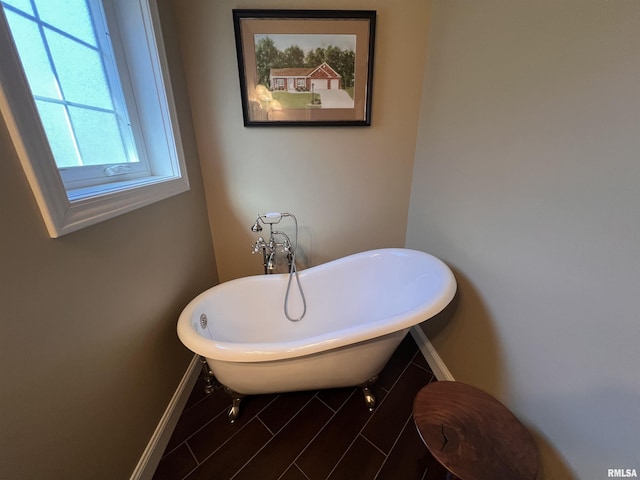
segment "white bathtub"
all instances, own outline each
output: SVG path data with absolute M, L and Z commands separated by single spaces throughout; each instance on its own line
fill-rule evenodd
M 203 292 L 188 304 L 180 316 L 177 328 L 179 338 L 190 350 L 204 357 L 218 381 L 238 394 L 258 394 L 363 385 L 378 375 L 410 327 L 439 313 L 452 299 L 456 290 L 456 281 L 450 269 L 440 260 L 426 253 L 407 249 L 381 249 L 359 253 L 304 270 L 299 273 L 307 304 L 307 313 L 300 322 L 290 322 L 284 315 L 283 306 L 288 274 L 251 276 L 223 283 Z M 294 317 L 300 316 L 302 304 L 294 281 L 291 288 L 289 313 Z

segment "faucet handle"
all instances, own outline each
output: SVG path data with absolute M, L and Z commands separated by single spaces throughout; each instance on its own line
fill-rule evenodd
M 256 242 L 252 245 L 253 249 L 252 250 L 252 254 L 259 253 L 260 249 L 265 247 L 266 245 L 263 237 L 259 237 Z

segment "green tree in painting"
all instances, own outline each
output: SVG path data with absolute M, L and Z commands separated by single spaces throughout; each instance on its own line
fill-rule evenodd
M 282 57 L 283 63 L 286 67 L 293 68 L 299 68 L 304 66 L 304 52 L 298 45 L 294 45 L 287 48 L 283 53 Z
M 353 86 L 354 75 L 355 57 L 353 51 L 349 50 L 344 51 L 337 47 L 333 46 L 328 46 L 324 51 L 324 61 L 333 68 L 336 72 L 340 74 L 342 78 L 343 87 L 349 87 Z
M 271 38 L 267 37 L 259 40 L 256 45 L 256 63 L 258 79 L 258 83 L 269 87 L 270 68 L 282 68 L 282 60 L 283 54 L 275 45 L 274 41 Z
M 322 64 L 325 60 L 325 49 L 321 48 L 317 48 L 314 50 L 310 50 L 307 54 L 305 58 L 305 66 L 311 68 L 317 67 Z

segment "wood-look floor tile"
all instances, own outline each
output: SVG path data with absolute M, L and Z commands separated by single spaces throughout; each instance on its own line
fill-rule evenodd
M 434 375 L 410 363 L 392 390 L 374 412 L 372 419 L 363 430 L 362 434 L 385 453 L 388 454 L 395 440 L 400 433 L 406 421 L 411 415 L 414 398 L 420 389 L 431 381 Z
M 419 351 L 418 350 L 412 360 L 412 364 L 413 363 L 428 371 L 433 372 L 431 368 L 427 362 L 422 352 Z
M 421 479 L 426 471 L 428 462 L 431 458 L 426 447 L 420 438 L 412 418 L 410 418 L 407 422 L 397 441 L 388 456 L 376 480 Z
M 153 476 L 153 480 L 170 480 L 181 479 L 196 467 L 197 465 L 196 461 L 184 442 L 169 454 L 162 458 Z
M 230 402 L 227 394 L 222 389 L 218 389 L 213 392 L 190 408 L 185 410 L 180 417 L 173 433 L 168 443 L 167 450 L 168 452 L 184 441 L 212 419 L 225 410 Z
M 297 459 L 296 463 L 310 480 L 324 480 L 337 463 L 371 416 L 359 391 L 353 391 L 346 403 L 329 421 L 326 425 Z
M 197 460 L 202 461 L 206 458 L 225 442 L 238 432 L 258 414 L 262 410 L 270 404 L 276 397 L 276 395 L 263 395 L 246 397 L 241 404 L 240 416 L 233 424 L 229 422 L 227 413 L 231 403 L 230 397 L 227 394 L 227 399 L 228 405 L 221 413 L 192 436 L 187 441 Z
M 276 433 L 308 403 L 311 398 L 315 395 L 316 391 L 305 391 L 303 392 L 295 392 L 280 394 L 269 406 L 259 413 L 260 420 L 269 428 L 272 433 Z
M 292 465 L 279 480 L 309 480 L 296 465 Z
M 316 398 L 313 398 L 293 419 L 278 432 L 251 461 L 240 470 L 234 480 L 277 480 L 282 473 L 286 471 L 298 455 L 326 423 L 332 414 L 331 410 Z
M 351 395 L 355 388 L 336 388 L 334 389 L 320 390 L 316 395 L 319 399 L 329 406 L 332 410 L 336 411 L 340 409 L 348 399 Z
M 327 480 L 373 480 L 384 460 L 385 456 L 369 442 L 360 435 L 351 446 L 330 476 Z
M 397 348 L 394 353 L 380 373 L 377 383 L 378 386 L 383 388 L 388 391 L 392 388 L 395 382 L 414 356 L 417 350 L 417 346 L 411 335 L 412 334 L 407 334 Z
M 204 390 L 202 382 L 200 378 L 198 378 L 185 404 L 184 409 L 185 410 L 189 409 L 195 404 L 204 398 L 208 395 Z
M 187 477 L 188 480 L 228 480 L 259 450 L 273 437 L 268 429 L 255 417 L 247 424 L 235 435 L 230 440 L 224 444 L 212 455 Z

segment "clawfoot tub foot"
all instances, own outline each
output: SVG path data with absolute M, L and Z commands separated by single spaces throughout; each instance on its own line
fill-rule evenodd
M 205 384 L 204 390 L 206 394 L 212 393 L 216 386 L 216 381 L 212 371 L 210 370 L 205 357 L 200 356 L 200 361 L 203 373 L 204 380 Z
M 373 411 L 376 406 L 376 398 L 371 388 L 378 378 L 379 377 L 375 376 L 360 386 L 363 392 L 365 401 L 369 411 Z
M 228 418 L 230 423 L 234 423 L 239 416 L 240 412 L 240 406 L 241 402 L 244 397 L 244 395 L 236 392 L 225 386 L 224 388 L 227 393 L 231 396 L 232 400 L 232 405 L 228 412 Z

